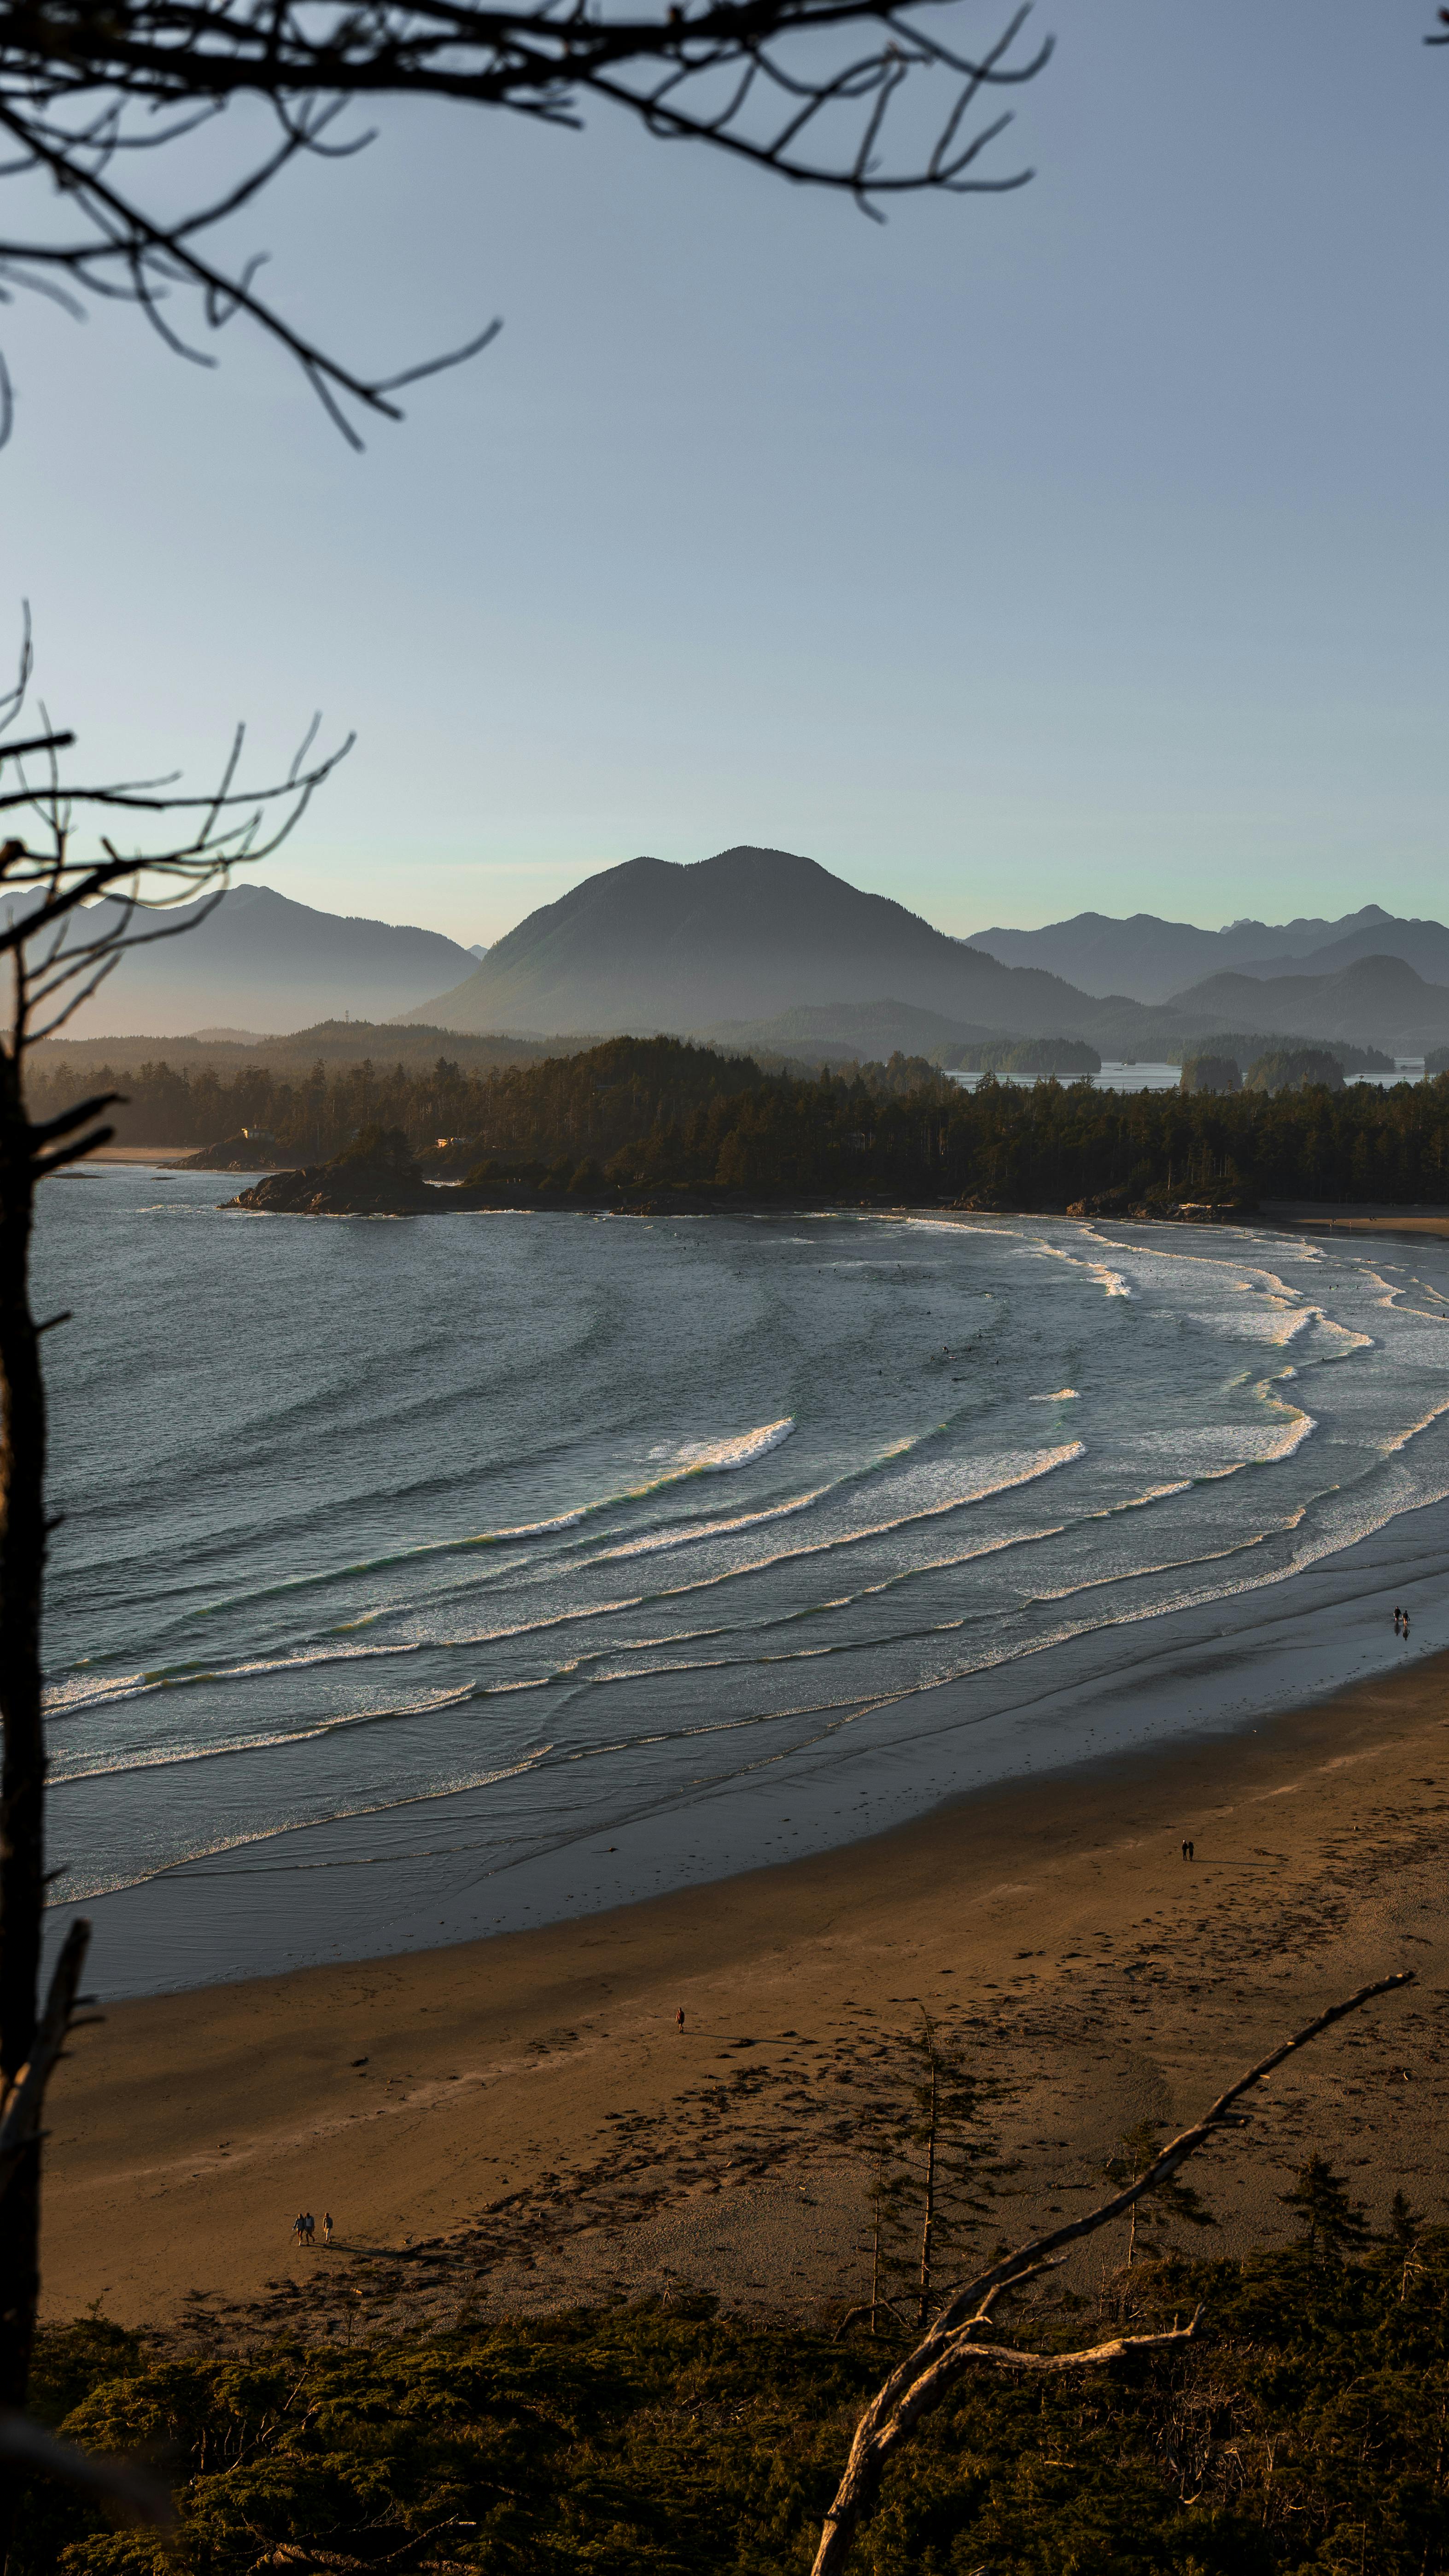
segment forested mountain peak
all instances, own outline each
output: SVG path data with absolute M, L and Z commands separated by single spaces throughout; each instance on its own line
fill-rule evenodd
M 467 981 L 405 1015 L 464 1030 L 692 1032 L 811 1006 L 875 1004 L 887 993 L 912 1007 L 944 1013 L 953 1023 L 1077 1032 L 1084 998 L 1058 976 L 1014 970 L 946 935 L 890 897 L 862 890 L 800 853 L 738 844 L 696 864 L 641 857 L 600 872 L 529 917 L 495 946 Z

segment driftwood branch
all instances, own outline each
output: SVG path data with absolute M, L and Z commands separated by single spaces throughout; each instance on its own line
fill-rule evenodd
M 980 2332 L 997 2298 L 1055 2264 L 1063 2249 L 1104 2227 L 1171 2176 L 1222 2128 L 1243 2125 L 1246 2116 L 1235 2106 L 1294 2052 L 1376 1997 L 1408 1986 L 1414 1972 L 1402 1971 L 1367 1985 L 1323 2012 L 1264 2057 L 1222 2093 L 1201 2119 L 1170 2142 L 1140 2177 L 1087 2214 L 1015 2250 L 958 2290 L 941 2310 L 928 2333 L 879 2388 L 857 2425 L 844 2475 L 825 2520 L 811 2576 L 834 2576 L 844 2563 L 857 2528 L 871 2507 L 886 2460 L 943 2397 L 960 2372 L 975 2363 L 1048 2375 L 1113 2361 L 1127 2352 L 1191 2338 L 1198 2319 L 1154 2337 L 1121 2338 L 1071 2355 L 1038 2355 L 983 2341 Z

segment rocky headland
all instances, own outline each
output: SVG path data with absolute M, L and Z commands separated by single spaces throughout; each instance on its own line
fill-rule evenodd
M 418 1169 L 416 1158 L 401 1131 L 370 1128 L 325 1163 L 273 1172 L 225 1204 L 229 1207 L 266 1212 L 314 1215 L 408 1215 L 443 1211 L 458 1205 L 458 1191 L 425 1182 Z

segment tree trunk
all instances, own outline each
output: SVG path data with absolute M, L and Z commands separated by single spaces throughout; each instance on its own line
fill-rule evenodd
M 43 1799 L 45 1763 L 41 1697 L 41 1607 L 45 1546 L 45 1406 L 37 1330 L 30 1310 L 28 1273 L 35 1177 L 18 1064 L 0 1052 L 0 1731 L 0 2077 L 7 2092 L 28 2060 L 34 2038 L 43 1892 Z M 24 2401 L 33 2336 L 38 2279 L 39 2143 L 28 2148 L 0 2205 L 0 2406 L 19 2407 Z M 0 2481 L 0 2555 L 8 2544 L 14 2474 Z

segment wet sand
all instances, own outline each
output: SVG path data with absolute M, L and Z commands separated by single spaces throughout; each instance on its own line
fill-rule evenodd
M 86 1160 L 96 1164 L 122 1164 L 168 1166 L 184 1161 L 198 1150 L 193 1145 L 152 1147 L 127 1144 L 111 1144 L 94 1149 Z
M 692 2284 L 745 2308 L 819 2315 L 864 2286 L 862 2139 L 875 2103 L 908 2080 L 901 2042 L 928 2007 L 981 2072 L 1007 2082 L 994 2127 L 1010 2173 L 985 2223 L 1015 2240 L 1100 2188 L 1102 2160 L 1144 2116 L 1179 2125 L 1286 2031 L 1370 1977 L 1411 1965 L 1418 1983 L 1329 2035 L 1266 2089 L 1250 2130 L 1204 2157 L 1197 2178 L 1222 2223 L 1211 2250 L 1283 2231 L 1276 2195 L 1315 2146 L 1329 2152 L 1376 2213 L 1399 2182 L 1437 2220 L 1449 2210 L 1449 1864 L 1449 1656 L 1437 1656 L 1253 1730 L 999 1786 L 873 1841 L 553 1927 L 450 1948 L 118 2004 L 78 2041 L 54 2088 L 44 2244 L 46 2312 L 70 2315 L 98 2298 L 107 2314 L 135 2323 L 190 2315 L 208 2339 L 245 2341 L 284 2318 L 316 2333 L 453 2317 L 461 2304 L 524 2308 Z M 337 2246 L 299 2254 L 288 2231 L 299 2208 L 337 2218 Z
M 1396 1234 L 1411 1237 L 1449 1237 L 1449 1209 L 1432 1206 L 1396 1206 L 1384 1203 L 1262 1202 L 1263 1214 L 1270 1224 L 1292 1231 L 1325 1232 L 1332 1234 Z

